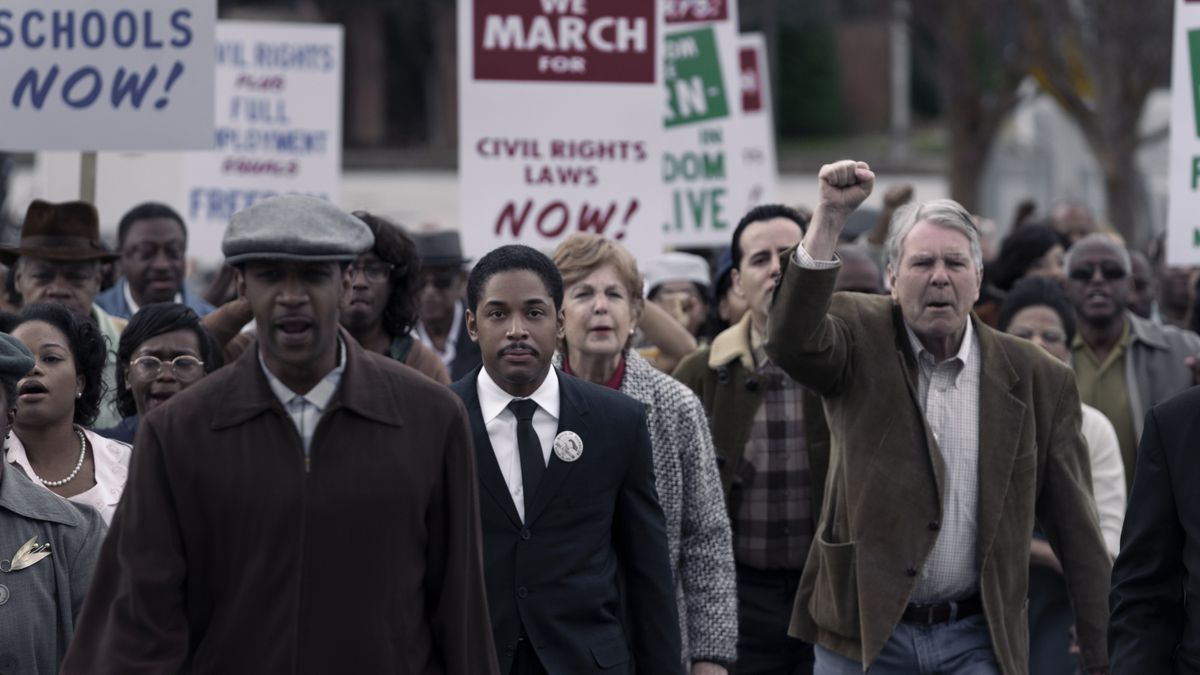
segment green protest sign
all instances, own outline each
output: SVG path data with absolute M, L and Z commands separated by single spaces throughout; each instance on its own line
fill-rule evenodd
M 664 76 L 668 97 L 668 103 L 665 124 L 667 128 L 724 118 L 730 114 L 722 73 L 717 43 L 712 26 L 705 28 L 668 35 L 665 42 L 665 65 Z

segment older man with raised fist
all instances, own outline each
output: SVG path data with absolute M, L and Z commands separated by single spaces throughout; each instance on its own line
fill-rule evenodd
M 1029 541 L 1036 517 L 1060 557 L 1074 605 L 1084 664 L 1089 672 L 1105 672 L 1106 591 L 1110 566 L 1091 501 L 1087 451 L 1080 433 L 1080 405 L 1072 372 L 1033 344 L 991 330 L 971 313 L 983 277 L 979 236 L 966 210 L 950 199 L 908 204 L 895 214 L 886 243 L 891 297 L 833 292 L 839 265 L 834 248 L 848 216 L 870 195 L 875 176 L 864 162 L 842 161 L 820 169 L 820 201 L 801 245 L 788 252 L 768 326 L 768 353 L 790 376 L 824 396 L 831 437 L 831 459 L 822 513 L 797 596 L 791 632 L 815 645 L 817 674 L 926 672 L 1025 674 L 1028 669 L 1025 606 Z

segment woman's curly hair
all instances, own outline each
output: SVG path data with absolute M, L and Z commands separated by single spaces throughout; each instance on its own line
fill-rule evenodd
M 382 318 L 382 327 L 389 336 L 396 337 L 407 335 L 417 322 L 417 301 L 420 261 L 415 245 L 402 228 L 377 215 L 362 211 L 357 211 L 352 214 L 366 223 L 374 236 L 374 244 L 371 250 L 379 259 L 394 266 L 389 281 L 389 294 Z
M 60 305 L 50 304 L 36 304 L 27 306 L 20 311 L 12 328 L 33 321 L 41 321 L 54 327 L 65 336 L 75 364 L 76 374 L 84 377 L 84 387 L 80 397 L 75 401 L 73 422 L 82 427 L 89 427 L 99 414 L 106 387 L 103 381 L 103 373 L 110 346 L 97 325 L 90 317 L 78 315 Z

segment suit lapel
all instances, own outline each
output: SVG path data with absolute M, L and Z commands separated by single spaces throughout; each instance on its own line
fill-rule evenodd
M 579 383 L 571 377 L 559 372 L 560 404 L 559 424 L 556 435 L 568 430 L 577 433 L 583 440 L 588 438 L 586 418 L 589 409 L 579 389 Z M 565 479 L 579 461 L 571 462 L 564 462 L 552 451 L 545 473 L 534 497 L 532 505 L 526 503 L 526 526 L 534 523 L 557 492 Z M 583 452 L 587 454 L 588 448 L 585 441 Z
M 461 382 L 462 387 L 460 391 L 469 417 L 477 459 L 477 469 L 481 485 L 516 528 L 522 528 L 522 523 L 499 466 L 486 428 L 483 421 L 476 385 L 478 370 Z
M 1026 405 L 1011 392 L 1019 380 L 1000 341 L 990 329 L 976 322 L 982 360 L 979 404 L 980 418 L 978 469 L 977 547 L 980 563 L 984 561 L 998 530 L 1015 458 L 1019 450 Z

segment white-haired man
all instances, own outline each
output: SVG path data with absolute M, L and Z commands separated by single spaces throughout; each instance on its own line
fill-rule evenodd
M 768 352 L 789 375 L 823 395 L 831 435 L 830 466 L 818 532 L 801 579 L 791 626 L 792 634 L 815 644 L 817 674 L 922 672 L 1022 674 L 1028 670 L 1025 606 L 1029 541 L 1036 517 L 1061 559 L 1075 611 L 1084 664 L 1090 673 L 1107 669 L 1105 593 L 1111 568 L 1092 505 L 1087 451 L 1080 433 L 1080 405 L 1071 371 L 1031 343 L 991 330 L 970 313 L 983 279 L 979 236 L 966 210 L 948 199 L 906 205 L 895 214 L 888 240 L 890 297 L 833 292 L 839 265 L 834 249 L 846 220 L 870 193 L 875 176 L 864 162 L 843 161 L 821 168 L 819 204 L 801 245 L 788 252 L 768 326 Z

